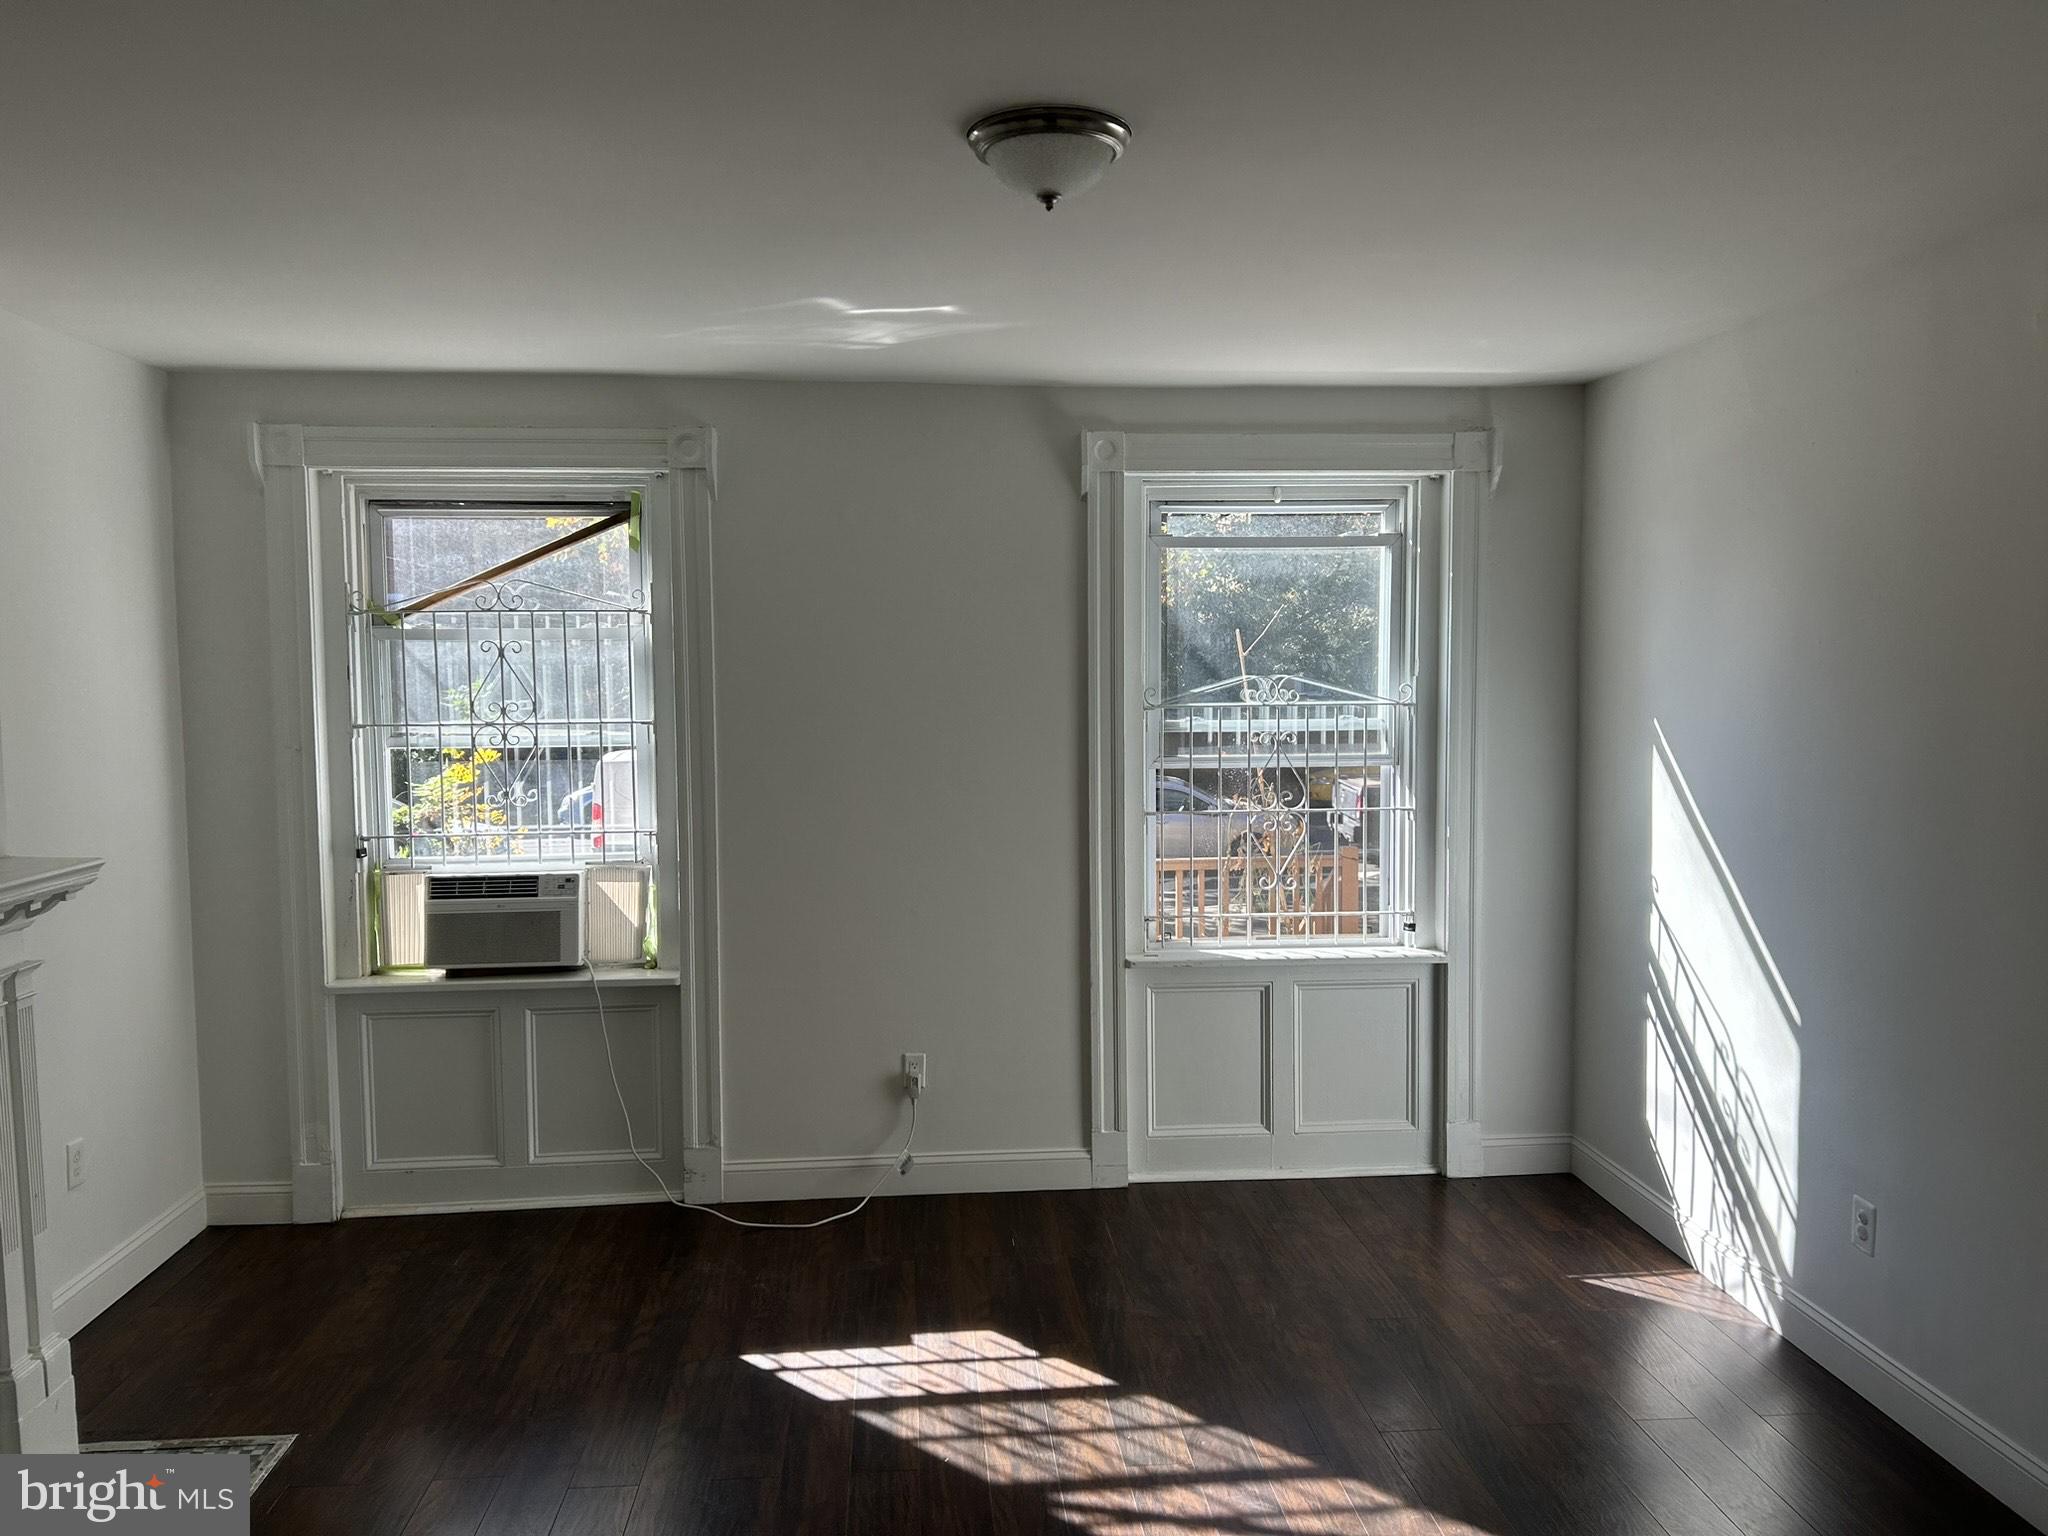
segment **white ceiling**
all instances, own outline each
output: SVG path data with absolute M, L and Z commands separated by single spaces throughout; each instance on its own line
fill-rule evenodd
M 694 4 L 686 0 L 322 0 L 0 0 L 0 306 L 157 364 L 657 371 L 661 372 L 1140 383 L 1500 381 L 1594 376 L 1719 329 L 1969 225 L 2048 199 L 2048 3 L 2023 0 L 1067 0 Z M 1100 105 L 1134 124 L 1134 147 L 1098 188 L 1050 215 L 995 182 L 959 137 L 981 111 L 1047 97 Z

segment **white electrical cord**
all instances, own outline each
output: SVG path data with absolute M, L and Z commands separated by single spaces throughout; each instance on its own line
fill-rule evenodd
M 902 1150 L 871 1187 L 851 1208 L 811 1221 L 786 1223 L 750 1221 L 728 1215 L 712 1207 L 690 1204 L 676 1196 L 658 1170 L 639 1151 L 630 1116 L 616 1070 L 600 985 L 593 966 L 586 963 L 585 969 L 591 981 L 609 1074 L 627 1131 L 628 1146 L 636 1160 L 655 1178 L 668 1202 L 678 1208 L 710 1215 L 737 1227 L 761 1230 L 809 1230 L 843 1220 L 860 1212 L 879 1191 L 891 1171 L 907 1173 L 917 1125 L 917 1095 L 911 1096 L 911 1125 Z

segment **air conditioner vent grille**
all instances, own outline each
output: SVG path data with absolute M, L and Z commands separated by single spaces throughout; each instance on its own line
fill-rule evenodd
M 541 877 L 537 874 L 462 874 L 429 876 L 428 900 L 469 899 L 539 899 Z

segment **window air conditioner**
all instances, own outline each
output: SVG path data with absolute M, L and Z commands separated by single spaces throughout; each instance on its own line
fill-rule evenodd
M 584 905 L 580 869 L 547 869 L 532 871 L 429 873 L 425 902 L 425 962 L 428 967 L 453 972 L 576 968 L 584 963 Z

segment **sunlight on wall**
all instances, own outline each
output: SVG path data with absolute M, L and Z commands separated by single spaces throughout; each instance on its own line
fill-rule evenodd
M 1000 1487 L 1042 1487 L 1048 1514 L 1080 1531 L 1118 1536 L 1168 1529 L 1191 1536 L 1251 1536 L 1268 1531 L 1334 1536 L 1380 1528 L 1373 1521 L 1408 1507 L 1402 1499 L 1358 1478 L 1331 1475 L 1307 1458 L 1142 1393 L 1116 1390 L 1118 1383 L 1070 1362 L 1046 1357 L 997 1332 L 968 1331 L 915 1335 L 908 1345 L 749 1354 L 742 1359 L 823 1401 L 871 1404 L 854 1410 L 858 1421 L 917 1447 L 946 1465 Z
M 1651 761 L 1651 903 L 1645 1021 L 1645 1118 L 1696 1267 L 1764 1318 L 1775 1323 L 1774 1280 L 1789 1274 L 1795 1256 L 1800 1076 L 1799 1015 L 1688 788 L 1660 724 L 1656 732 Z

